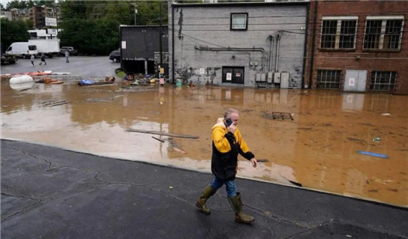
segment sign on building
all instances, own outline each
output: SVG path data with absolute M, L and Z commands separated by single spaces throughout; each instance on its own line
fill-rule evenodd
M 57 19 L 55 18 L 51 18 L 45 17 L 45 25 L 48 26 L 55 26 L 56 28 L 57 24 Z

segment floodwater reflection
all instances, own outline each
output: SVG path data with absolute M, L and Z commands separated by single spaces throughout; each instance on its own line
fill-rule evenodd
M 255 170 L 245 159 L 240 159 L 238 175 L 242 177 L 281 183 L 290 185 L 289 180 L 301 183 L 304 187 L 406 207 L 408 206 L 408 151 L 407 140 L 408 122 L 407 97 L 384 94 L 356 94 L 319 90 L 294 90 L 210 87 L 177 88 L 170 86 L 122 87 L 118 85 L 81 87 L 69 82 L 62 85 L 50 85 L 36 84 L 33 88 L 21 91 L 12 89 L 4 79 L 1 84 L 1 106 L 2 128 L 1 137 L 41 143 L 109 157 L 150 162 L 209 172 L 211 153 L 211 127 L 228 106 L 236 108 L 241 112 L 240 126 L 243 136 L 258 159 L 268 159 L 269 162 L 260 163 Z M 177 138 L 142 133 L 126 132 L 129 128 L 140 130 L 199 136 L 199 139 Z M 294 120 L 266 118 L 265 113 L 284 112 L 293 114 Z M 390 158 L 385 159 L 359 154 L 359 150 L 385 154 Z M 381 115 L 388 112 L 389 116 Z

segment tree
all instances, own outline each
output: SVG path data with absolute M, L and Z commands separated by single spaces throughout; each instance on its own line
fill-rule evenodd
M 60 34 L 61 44 L 73 46 L 78 49 L 78 51 L 84 54 L 91 55 L 106 55 L 110 53 L 113 49 L 117 49 L 119 45 L 118 35 L 119 33 L 119 23 L 112 19 L 108 19 L 105 18 L 101 19 L 77 19 L 65 20 L 63 23 L 63 30 Z
M 138 11 L 137 18 L 137 25 L 159 25 L 160 23 L 160 3 L 161 5 L 161 13 L 162 21 L 163 25 L 166 25 L 168 21 L 168 6 L 166 2 L 157 2 L 143 1 L 139 1 L 141 2 L 137 2 L 137 7 Z
M 28 31 L 32 26 L 32 22 L 20 20 L 15 21 L 11 21 L 6 18 L 1 18 L 1 35 L 2 33 L 1 40 L 1 44 L 4 50 L 14 42 L 27 42 L 29 38 L 29 34 Z
M 121 24 L 131 24 L 132 20 L 132 15 L 131 17 L 130 10 L 131 8 L 129 3 L 124 1 L 109 1 L 107 5 L 106 5 L 104 18 L 109 19 L 115 20 Z
M 13 0 L 13 1 L 7 3 L 6 10 L 11 10 L 12 8 L 23 9 L 21 8 L 26 8 L 26 2 L 24 1 Z
M 62 2 L 60 7 L 61 11 L 61 20 L 64 21 L 74 19 L 86 19 L 87 17 L 87 8 L 86 1 L 65 1 L 63 2 Z M 93 1 L 88 1 L 91 2 Z

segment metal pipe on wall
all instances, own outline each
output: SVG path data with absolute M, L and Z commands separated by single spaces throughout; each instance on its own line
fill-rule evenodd
M 175 51 L 174 46 L 175 48 L 175 44 L 174 41 L 175 43 L 174 37 L 175 39 L 174 28 L 174 8 L 175 7 L 171 6 L 172 10 L 172 53 L 171 51 L 172 59 L 172 84 L 176 83 L 175 82 L 175 62 L 174 64 L 175 58 Z

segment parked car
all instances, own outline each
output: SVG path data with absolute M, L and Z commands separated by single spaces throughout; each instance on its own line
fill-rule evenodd
M 74 56 L 78 54 L 78 52 L 73 48 L 75 47 L 67 46 L 62 46 L 60 49 L 60 54 L 61 56 L 65 56 L 65 52 L 68 51 L 70 55 L 70 56 Z
M 110 53 L 109 58 L 111 60 L 114 62 L 120 62 L 121 58 L 120 51 L 120 49 L 116 50 L 115 50 Z

